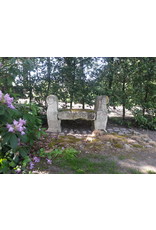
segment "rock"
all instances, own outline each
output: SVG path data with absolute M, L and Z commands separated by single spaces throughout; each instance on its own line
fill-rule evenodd
M 76 134 L 80 134 L 80 131 L 78 130 L 76 130 Z
M 124 144 L 124 146 L 126 150 L 127 151 L 131 150 L 131 146 L 127 144 Z
M 120 128 L 121 131 L 127 131 L 127 129 L 125 128 Z
M 64 133 L 68 133 L 68 130 L 66 129 L 65 128 Z
M 114 128 L 113 131 L 115 132 L 119 132 L 120 130 L 121 129 Z
M 156 145 L 156 142 L 154 141 L 149 141 L 149 145 Z
M 83 134 L 87 134 L 87 131 L 83 130 L 85 131 L 82 131 Z
M 60 135 L 58 136 L 64 136 L 66 134 L 62 132 L 58 134 Z
M 113 133 L 113 129 L 108 129 L 106 130 L 110 133 Z
M 117 133 L 120 135 L 124 135 L 124 133 L 120 131 L 120 132 Z
M 106 142 L 107 147 L 108 146 L 111 146 L 111 143 L 110 142 Z
M 128 130 L 123 131 L 124 134 L 130 134 L 130 131 Z
M 101 130 L 95 130 L 91 133 L 96 136 L 100 136 L 104 135 L 105 132 Z
M 140 133 L 135 131 L 132 132 L 136 135 L 140 135 Z
M 143 138 L 143 141 L 148 142 L 151 140 L 148 138 Z
M 72 134 L 74 133 L 73 129 L 71 129 L 69 133 Z
M 144 146 L 147 148 L 152 148 L 154 146 L 148 145 Z
M 139 144 L 135 141 L 137 140 L 135 140 L 128 138 L 127 141 L 129 144 Z

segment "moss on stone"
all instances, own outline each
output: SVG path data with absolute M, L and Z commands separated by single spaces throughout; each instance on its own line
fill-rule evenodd
M 132 144 L 133 147 L 138 148 L 143 148 L 143 146 L 138 144 Z
M 116 148 L 123 148 L 123 145 L 120 143 L 116 143 L 112 145 Z
M 52 148 L 57 145 L 62 147 L 67 144 L 74 144 L 81 141 L 81 140 L 73 136 L 61 136 L 56 139 L 52 139 L 49 145 L 50 148 Z

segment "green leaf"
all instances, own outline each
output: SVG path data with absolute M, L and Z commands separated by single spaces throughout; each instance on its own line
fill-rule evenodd
M 1 115 L 4 114 L 5 111 L 3 106 L 0 106 L 0 113 Z
M 10 142 L 11 148 L 15 149 L 17 147 L 18 143 L 18 139 L 16 135 L 14 134 L 13 133 L 10 139 Z
M 3 144 L 7 144 L 9 141 L 12 135 L 12 133 L 8 133 L 4 135 L 3 138 Z
M 26 157 L 28 152 L 29 151 L 25 148 L 21 148 L 19 151 L 21 156 L 24 157 Z
M 26 167 L 27 165 L 31 160 L 27 155 L 22 163 L 23 167 Z
M 14 168 L 16 165 L 14 161 L 13 161 L 9 163 L 10 166 Z
M 28 142 L 28 138 L 26 134 L 20 137 L 20 138 L 22 142 L 27 143 Z

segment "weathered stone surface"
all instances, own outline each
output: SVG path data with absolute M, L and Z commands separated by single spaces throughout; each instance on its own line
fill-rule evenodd
M 97 118 L 94 122 L 94 126 L 95 130 L 105 130 L 106 132 L 106 127 L 108 118 L 106 114 L 101 111 L 97 111 Z
M 55 95 L 51 95 L 47 97 L 47 102 L 48 106 L 47 113 L 48 129 L 47 132 L 61 132 L 61 124 L 60 126 L 61 121 L 58 120 L 58 99 Z
M 107 109 L 108 97 L 106 96 L 98 96 L 96 100 L 95 108 L 96 110 L 95 111 L 89 110 L 78 110 L 71 111 L 73 110 L 65 111 L 58 111 L 58 100 L 56 96 L 55 95 L 51 95 L 47 97 L 47 101 L 48 107 L 47 112 L 48 128 L 47 132 L 61 132 L 61 120 L 75 120 L 79 119 L 88 120 L 94 120 L 94 126 L 95 130 L 102 130 L 106 131 L 107 120 L 108 118 L 107 113 Z
M 124 144 L 124 146 L 127 151 L 131 150 L 131 146 L 127 144 Z
M 105 130 L 106 132 L 106 127 L 108 119 L 107 111 L 108 97 L 106 96 L 99 96 L 96 98 L 95 109 L 97 111 L 96 120 L 94 122 L 94 126 L 95 130 Z
M 95 110 L 98 111 L 107 111 L 107 106 L 105 106 L 109 103 L 109 99 L 108 96 L 97 96 L 96 99 L 95 106 Z
M 154 146 L 148 145 L 144 146 L 147 148 L 152 148 Z
M 61 120 L 74 120 L 78 119 L 91 120 L 95 120 L 96 116 L 96 113 L 94 112 L 90 112 L 79 110 L 81 111 L 59 111 L 58 114 L 58 119 Z

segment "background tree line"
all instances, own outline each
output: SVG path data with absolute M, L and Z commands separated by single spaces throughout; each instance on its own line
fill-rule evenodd
M 96 95 L 108 95 L 110 98 L 110 105 L 115 106 L 122 105 L 123 111 L 123 119 L 125 119 L 125 109 L 139 108 L 139 112 L 144 118 L 150 110 L 151 116 L 155 117 L 156 105 L 156 58 L 152 57 L 127 58 L 119 57 L 117 58 L 111 57 L 45 57 L 0 57 L 0 86 L 1 90 L 9 93 L 17 99 L 20 98 L 28 98 L 31 104 L 34 100 L 39 106 L 45 105 L 46 97 L 51 94 L 54 94 L 58 96 L 59 100 L 70 103 L 70 109 L 74 101 L 76 103 L 78 102 L 82 104 L 83 108 L 85 108 L 85 104 L 93 105 Z

